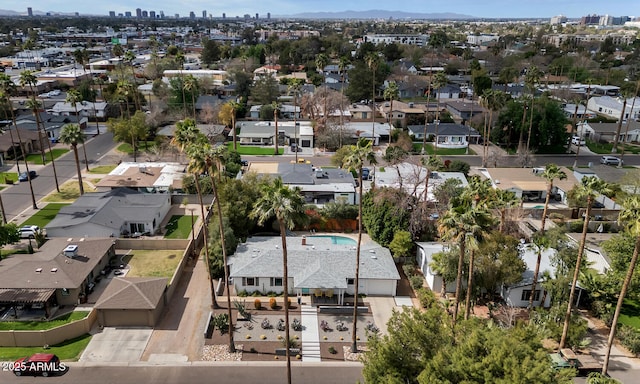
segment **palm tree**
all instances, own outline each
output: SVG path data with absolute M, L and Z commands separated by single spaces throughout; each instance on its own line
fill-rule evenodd
M 236 120 L 236 115 L 241 106 L 241 104 L 235 101 L 229 101 L 228 104 L 231 108 L 231 128 L 233 140 L 233 145 L 234 151 L 237 151 L 237 141 Z
M 434 149 L 434 153 L 437 157 L 438 139 L 438 128 L 439 124 L 440 104 L 440 94 L 439 90 L 446 85 L 448 81 L 444 73 L 439 72 L 434 75 L 433 82 L 433 86 L 436 90 L 437 94 L 437 107 L 435 121 L 434 120 L 435 126 L 435 134 Z
M 297 146 L 301 145 L 300 144 L 298 138 L 298 129 L 297 114 L 298 116 L 297 109 L 298 109 L 297 104 L 298 96 L 302 87 L 303 83 L 301 79 L 290 79 L 288 87 L 288 92 L 289 94 L 293 93 L 294 99 L 294 112 L 293 110 L 294 118 L 294 133 L 295 137 L 294 139 Z M 298 152 L 296 149 L 295 156 L 295 163 L 298 164 Z
M 47 144 L 51 158 L 51 162 L 54 173 L 54 179 L 56 186 L 56 190 L 60 193 L 59 182 L 58 184 L 57 173 L 54 157 L 51 147 L 51 143 L 46 134 L 43 130 L 40 123 L 40 112 L 39 110 L 42 104 L 41 102 L 35 99 L 35 97 L 26 101 L 26 105 L 31 108 L 33 112 L 36 119 L 37 130 L 39 138 L 40 144 L 43 145 L 43 137 L 46 137 L 45 142 L 46 140 Z M 46 165 L 46 158 L 44 148 L 42 145 L 41 149 L 41 153 L 43 161 L 43 165 Z
M 125 103 L 126 109 L 127 117 L 130 117 L 129 101 L 129 97 L 134 93 L 134 87 L 132 83 L 125 79 L 122 79 L 118 81 L 116 89 L 116 93 L 119 97 L 120 101 Z M 122 109 L 121 112 L 122 114 Z
M 499 209 L 500 217 L 499 232 L 504 233 L 506 226 L 506 218 L 507 210 L 519 205 L 521 200 L 516 196 L 514 192 L 500 189 L 494 190 L 493 198 L 491 202 L 492 207 Z
M 321 53 L 316 56 L 315 62 L 316 66 L 316 70 L 320 72 L 323 76 L 323 84 L 324 82 L 324 68 L 329 64 L 329 59 L 326 54 Z M 326 122 L 328 118 L 327 103 L 327 88 L 325 84 L 324 89 L 325 87 L 324 98 L 324 104 L 323 115 L 324 119 L 323 125 L 326 126 Z
M 85 137 L 80 128 L 78 124 L 66 124 L 62 129 L 59 137 L 61 142 L 65 144 L 70 145 L 73 150 L 76 164 L 76 167 L 79 185 L 79 191 L 82 196 L 84 192 L 82 177 L 79 160 L 77 147 L 78 143 L 84 143 Z
M 452 199 L 449 210 L 439 219 L 438 231 L 444 241 L 452 241 L 458 243 L 460 253 L 459 256 L 456 283 L 456 302 L 454 307 L 453 320 L 454 327 L 456 323 L 462 287 L 462 276 L 464 259 L 468 242 L 467 237 L 468 234 L 473 237 L 478 235 L 482 230 L 488 218 L 486 211 L 482 204 L 478 205 L 472 203 L 471 198 L 465 195 Z
M 17 127 L 13 106 L 11 102 L 10 96 L 15 90 L 15 85 L 9 76 L 3 73 L 0 73 L 0 100 L 4 100 L 8 104 L 8 108 L 10 112 L 13 126 L 17 133 L 20 151 L 24 161 L 32 200 L 32 207 L 36 210 L 38 209 L 33 188 L 28 164 L 26 156 L 26 151 L 23 143 L 21 139 L 20 131 Z M 16 158 L 16 165 L 19 172 L 18 154 L 15 154 Z M 13 138 L 12 131 L 9 130 L 11 136 L 12 144 L 13 146 Z
M 188 144 L 195 141 L 200 133 L 200 132 L 195 123 L 195 121 L 189 119 L 185 119 L 187 120 L 177 122 L 175 131 L 173 136 L 170 142 L 170 144 L 178 149 L 180 153 L 184 153 Z
M 346 56 L 342 56 L 339 60 L 338 67 L 340 72 L 341 82 L 341 101 L 340 123 L 339 147 L 342 147 L 342 136 L 344 112 L 344 107 L 343 103 L 344 95 L 344 86 L 346 78 L 346 71 L 350 64 L 350 59 Z
M 217 157 L 216 149 L 213 148 L 204 134 L 199 133 L 191 148 L 190 153 L 194 161 L 199 163 L 198 169 L 204 169 L 208 172 L 211 181 L 218 218 L 219 230 L 223 259 L 225 283 L 227 303 L 227 312 L 229 319 L 229 352 L 235 352 L 234 333 L 234 328 L 232 318 L 232 311 L 229 281 L 226 244 L 222 209 L 218 194 L 218 189 L 215 175 L 216 167 L 215 165 Z
M 538 232 L 531 238 L 532 242 L 529 246 L 536 251 L 537 256 L 536 265 L 533 276 L 531 290 L 529 298 L 528 310 L 531 311 L 533 308 L 533 302 L 535 297 L 536 287 L 539 279 L 539 275 L 542 255 L 543 251 L 549 247 L 550 241 L 547 236 L 540 232 Z M 543 306 L 545 302 L 541 302 L 540 305 Z
M 538 82 L 541 75 L 541 73 L 535 65 L 532 65 L 527 71 L 525 78 L 525 83 L 526 87 L 530 90 L 531 94 L 531 100 L 530 113 L 529 120 L 530 118 L 528 133 L 527 143 L 526 150 L 528 154 L 530 148 L 530 144 L 532 131 L 533 119 L 533 109 L 535 97 L 535 86 Z
M 485 126 L 483 149 L 483 167 L 486 167 L 486 162 L 489 151 L 489 144 L 493 122 L 493 113 L 502 109 L 506 104 L 508 96 L 504 92 L 488 89 L 483 93 L 481 104 L 489 110 L 489 115 L 488 122 Z
M 607 374 L 608 367 L 611 349 L 615 336 L 617 325 L 621 310 L 625 297 L 636 267 L 640 250 L 640 196 L 634 195 L 622 202 L 622 209 L 619 214 L 619 222 L 623 223 L 627 226 L 627 231 L 636 238 L 634 249 L 617 302 L 607 343 L 607 351 L 604 358 L 602 372 L 603 376 Z
M 65 102 L 69 103 L 75 110 L 76 117 L 78 128 L 80 125 L 80 118 L 77 107 L 77 103 L 82 102 L 82 97 L 80 93 L 75 89 L 68 89 L 66 98 Z M 86 153 L 86 148 L 84 144 L 84 139 L 83 142 L 83 150 L 85 163 L 87 172 L 89 172 L 88 160 Z
M 343 159 L 343 167 L 350 170 L 357 172 L 359 184 L 358 197 L 358 237 L 356 251 L 356 256 L 354 298 L 353 325 L 351 352 L 357 353 L 356 335 L 357 327 L 357 310 L 359 283 L 360 253 L 362 240 L 362 218 L 363 212 L 362 205 L 363 183 L 362 170 L 365 162 L 372 164 L 376 163 L 375 154 L 372 148 L 372 142 L 364 138 L 360 138 L 356 145 L 351 145 L 347 154 Z
M 549 202 L 550 202 L 551 192 L 552 194 L 554 179 L 563 180 L 567 178 L 566 173 L 559 168 L 556 164 L 550 163 L 545 166 L 545 169 L 539 176 L 547 180 L 547 186 L 545 202 L 542 216 L 541 221 L 541 227 L 540 231 L 544 234 Z
M 387 122 L 391 128 L 391 119 L 393 112 L 393 101 L 399 97 L 399 89 L 397 84 L 394 80 L 393 82 L 389 82 L 388 86 L 384 89 L 383 96 L 385 100 L 390 100 L 389 112 Z M 391 133 L 388 141 L 391 143 Z
M 198 80 L 194 77 L 192 75 L 188 75 L 183 82 L 183 89 L 185 93 L 188 92 L 191 96 L 193 119 L 196 120 L 196 108 L 195 104 L 196 104 L 195 94 L 199 92 L 199 87 Z M 182 100 L 186 104 L 186 100 Z
M 612 192 L 611 185 L 603 180 L 596 177 L 583 177 L 580 184 L 576 187 L 576 199 L 581 200 L 586 199 L 586 210 L 584 220 L 582 233 L 573 277 L 564 322 L 562 336 L 560 341 L 559 348 L 563 348 L 566 342 L 573 303 L 575 295 L 575 290 L 582 262 L 582 259 L 586 243 L 586 240 L 592 205 L 596 198 L 599 194 L 610 195 Z
M 375 141 L 375 120 L 376 110 L 375 106 L 376 88 L 375 78 L 376 72 L 381 62 L 380 55 L 376 52 L 370 52 L 366 55 L 365 60 L 367 67 L 372 71 L 372 140 Z M 375 178 L 375 172 L 374 175 Z
M 427 155 L 420 158 L 421 165 L 426 168 L 425 184 L 424 195 L 424 202 L 426 203 L 428 200 L 428 186 L 431 173 L 439 169 L 443 166 L 442 160 L 436 156 L 431 156 Z
M 39 141 L 42 159 L 43 164 L 46 164 L 45 156 L 43 139 L 42 134 L 40 130 L 40 116 L 38 110 L 40 106 L 35 97 L 35 90 L 34 88 L 37 84 L 37 77 L 29 70 L 25 70 L 20 73 L 19 82 L 22 87 L 29 86 L 31 96 L 30 103 L 26 104 L 32 109 L 36 122 L 37 129 L 39 136 Z
M 274 155 L 279 155 L 278 142 L 279 142 L 278 121 L 278 116 L 280 109 L 280 104 L 276 102 L 272 102 L 273 111 L 273 115 L 275 127 L 274 144 L 275 146 Z
M 261 197 L 255 202 L 251 216 L 258 219 L 258 224 L 262 225 L 268 220 L 275 216 L 279 226 L 282 244 L 283 264 L 283 295 L 285 311 L 285 334 L 287 369 L 287 382 L 291 384 L 291 361 L 289 344 L 290 340 L 288 276 L 288 269 L 286 231 L 294 228 L 295 222 L 304 216 L 304 200 L 298 187 L 292 189 L 284 185 L 279 177 L 269 183 L 263 186 Z

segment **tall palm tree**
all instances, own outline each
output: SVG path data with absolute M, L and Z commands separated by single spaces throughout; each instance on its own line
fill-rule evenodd
M 339 147 L 342 147 L 342 134 L 344 122 L 344 107 L 343 103 L 344 97 L 344 87 L 346 79 L 346 72 L 350 64 L 350 59 L 346 56 L 342 56 L 339 60 L 338 67 L 340 72 L 341 82 L 341 97 L 340 101 L 341 105 L 340 104 L 341 109 L 340 114 L 340 128 L 339 143 Z
M 391 119 L 393 112 L 393 101 L 399 97 L 399 89 L 397 84 L 394 80 L 388 84 L 383 93 L 384 100 L 390 100 L 390 103 L 388 117 L 387 121 L 390 128 L 392 123 Z M 388 141 L 391 143 L 391 133 Z
M 540 269 L 542 254 L 545 249 L 549 248 L 550 242 L 549 238 L 542 233 L 538 232 L 532 237 L 530 247 L 536 251 L 537 257 L 536 264 L 533 276 L 530 295 L 529 294 L 529 299 L 528 310 L 531 311 L 533 310 L 533 304 L 535 296 L 536 288 L 539 278 Z M 544 302 L 540 302 L 540 306 L 544 306 Z
M 22 87 L 28 86 L 30 90 L 30 103 L 26 104 L 32 109 L 32 111 L 36 120 L 37 132 L 38 130 L 40 148 L 43 164 L 46 164 L 43 139 L 42 134 L 40 130 L 40 116 L 39 111 L 40 103 L 38 103 L 35 97 L 35 90 L 34 88 L 37 84 L 37 78 L 33 72 L 29 70 L 25 70 L 20 73 L 19 82 Z
M 291 376 L 290 335 L 289 313 L 288 270 L 286 231 L 294 228 L 296 221 L 300 219 L 304 213 L 304 200 L 298 187 L 292 189 L 282 183 L 281 178 L 276 178 L 269 183 L 263 186 L 262 193 L 259 199 L 255 202 L 251 216 L 258 219 L 258 224 L 262 225 L 268 220 L 275 217 L 278 223 L 282 245 L 283 261 L 283 295 L 285 311 L 285 335 L 287 368 L 287 382 L 291 384 Z
M 457 242 L 460 251 L 458 265 L 456 283 L 456 299 L 453 316 L 453 324 L 455 325 L 457 318 L 462 287 L 462 276 L 464 259 L 468 242 L 467 235 L 474 236 L 478 235 L 481 231 L 487 216 L 485 209 L 480 205 L 473 204 L 470 197 L 463 195 L 452 199 L 449 210 L 439 219 L 438 230 L 442 239 L 445 241 Z
M 324 93 L 324 98 L 323 103 L 324 101 L 323 116 L 323 125 L 326 126 L 326 122 L 328 118 L 327 103 L 327 89 L 326 84 L 324 80 L 324 68 L 329 64 L 329 59 L 326 54 L 321 53 L 316 56 L 315 62 L 316 66 L 316 70 L 323 75 Z
M 85 137 L 80 128 L 78 124 L 66 124 L 62 129 L 59 138 L 61 142 L 65 144 L 70 145 L 74 153 L 75 163 L 76 161 L 76 167 L 79 185 L 79 191 L 82 196 L 84 192 L 82 177 L 79 160 L 77 147 L 79 143 L 84 143 Z
M 218 194 L 218 189 L 215 174 L 220 171 L 216 166 L 217 153 L 204 134 L 200 133 L 194 142 L 190 152 L 192 159 L 200 164 L 198 167 L 202 169 L 206 169 L 209 175 L 211 181 L 218 218 L 218 226 L 221 244 L 223 260 L 227 305 L 227 312 L 229 319 L 229 352 L 235 352 L 234 333 L 234 328 L 232 318 L 232 313 L 231 298 L 229 282 L 229 273 L 227 259 L 227 254 L 223 215 L 221 205 Z
M 13 91 L 15 93 L 15 85 L 9 76 L 3 73 L 0 73 L 0 100 L 4 100 L 8 105 L 14 129 L 15 129 L 18 137 L 19 146 L 20 150 L 20 154 L 23 158 L 32 199 L 32 207 L 36 210 L 38 209 L 32 184 L 29 167 L 26 156 L 26 151 L 23 141 L 22 143 L 20 132 L 17 126 L 14 112 L 10 97 Z M 14 152 L 16 159 L 16 165 L 19 171 L 18 154 Z M 11 129 L 9 129 L 13 146 L 13 137 Z
M 129 99 L 133 93 L 135 89 L 133 84 L 129 81 L 125 79 L 122 79 L 118 81 L 116 88 L 116 93 L 120 101 L 125 103 L 127 117 L 130 117 Z
M 433 171 L 436 171 L 442 167 L 443 163 L 441 159 L 436 156 L 431 156 L 427 155 L 420 158 L 420 162 L 422 166 L 426 168 L 425 184 L 424 193 L 424 202 L 426 203 L 428 200 L 428 188 L 430 176 Z
M 288 93 L 293 94 L 294 100 L 294 112 L 293 110 L 294 118 L 294 128 L 295 142 L 298 147 L 300 144 L 298 138 L 299 133 L 298 128 L 297 116 L 298 116 L 297 110 L 298 108 L 297 104 L 298 96 L 302 88 L 303 83 L 301 79 L 290 79 L 288 86 Z M 295 153 L 295 163 L 298 164 L 298 150 Z
M 194 176 L 194 182 L 199 201 L 203 221 L 205 262 L 207 268 L 210 291 L 212 299 L 212 308 L 219 308 L 216 296 L 217 296 L 212 275 L 209 245 L 208 217 L 203 200 L 202 190 L 200 184 L 200 179 L 202 174 L 207 171 L 206 164 L 203 160 L 202 147 L 197 141 L 186 143 L 185 151 L 190 159 L 189 163 L 186 170 Z M 231 328 L 228 331 L 233 332 Z
M 381 62 L 381 59 L 378 52 L 370 52 L 365 56 L 365 61 L 372 74 L 372 136 L 372 140 L 375 141 L 375 122 L 376 108 L 375 104 L 376 90 L 375 76 L 379 66 Z M 374 175 L 375 178 L 375 172 Z
M 437 93 L 437 105 L 435 121 L 434 120 L 435 126 L 435 134 L 434 149 L 434 153 L 437 157 L 438 141 L 438 129 L 439 125 L 440 105 L 440 89 L 445 86 L 446 86 L 448 82 L 447 78 L 443 72 L 439 72 L 434 75 L 433 82 L 433 88 L 435 88 Z
M 533 64 L 527 71 L 525 78 L 525 86 L 530 90 L 531 96 L 531 102 L 529 119 L 530 119 L 529 123 L 527 143 L 526 150 L 528 154 L 530 148 L 530 144 L 532 132 L 533 121 L 533 117 L 534 111 L 533 111 L 535 96 L 535 86 L 538 82 L 540 78 L 541 74 L 538 68 Z
M 124 54 L 123 61 L 128 64 L 131 71 L 132 78 L 131 80 L 132 90 L 132 94 L 136 111 L 141 109 L 137 87 L 138 84 L 137 81 L 134 64 L 136 57 L 134 52 L 127 50 Z
M 82 96 L 78 90 L 74 89 L 68 89 L 65 101 L 68 103 L 74 108 L 78 127 L 80 127 L 80 118 L 77 107 L 77 103 L 82 102 Z M 83 151 L 86 169 L 88 173 L 90 171 L 86 152 L 86 148 L 84 144 L 84 139 L 83 142 Z
M 545 166 L 545 169 L 539 176 L 543 178 L 547 181 L 547 187 L 544 207 L 542 216 L 541 221 L 541 233 L 545 232 L 546 219 L 551 195 L 553 188 L 553 184 L 555 179 L 562 180 L 567 178 L 566 173 L 559 168 L 556 164 L 550 163 Z
M 46 133 L 40 123 L 40 108 L 42 105 L 42 103 L 34 98 L 27 100 L 26 105 L 31 108 L 33 112 L 36 119 L 37 130 L 39 138 L 40 144 L 43 145 L 43 142 L 46 142 L 48 147 L 51 158 L 51 162 L 54 175 L 54 179 L 57 191 L 60 192 L 59 184 L 57 177 L 57 168 L 56 170 L 54 155 L 51 148 L 51 143 Z M 42 145 L 41 152 L 43 161 L 43 165 L 46 165 L 46 158 L 44 148 Z
M 233 140 L 233 147 L 234 151 L 237 151 L 237 140 L 236 119 L 236 115 L 241 106 L 241 104 L 235 101 L 229 101 L 228 104 L 231 108 L 231 128 Z
M 516 196 L 514 192 L 500 189 L 496 189 L 494 192 L 491 206 L 499 210 L 500 217 L 499 232 L 505 233 L 506 225 L 506 220 L 507 210 L 516 207 L 520 204 L 521 200 Z
M 607 342 L 607 350 L 604 359 L 602 371 L 603 376 L 607 374 L 611 349 L 615 336 L 617 325 L 621 310 L 625 297 L 636 267 L 640 250 L 640 196 L 634 195 L 622 202 L 622 209 L 619 214 L 619 222 L 624 223 L 628 232 L 636 238 L 634 249 L 623 284 L 620 291 L 614 314 L 610 331 Z
M 279 155 L 279 151 L 278 146 L 279 142 L 278 121 L 278 117 L 280 109 L 281 108 L 279 103 L 275 102 L 272 103 L 273 111 L 273 115 L 275 127 L 274 144 L 275 148 L 274 153 L 274 155 Z
M 193 119 L 196 120 L 196 101 L 195 96 L 199 91 L 199 87 L 198 80 L 191 75 L 189 75 L 184 78 L 183 87 L 184 93 L 188 92 L 190 94 L 191 98 L 192 107 Z M 182 101 L 187 105 L 186 104 L 186 100 Z
M 501 91 L 495 91 L 490 89 L 486 89 L 481 99 L 481 104 L 489 110 L 488 122 L 486 122 L 485 127 L 483 149 L 483 166 L 486 167 L 487 159 L 489 152 L 489 145 L 493 123 L 493 113 L 501 110 L 505 106 L 508 99 L 508 95 Z
M 583 177 L 576 190 L 576 199 L 581 200 L 586 199 L 586 210 L 584 220 L 582 233 L 573 277 L 564 321 L 563 330 L 559 346 L 559 348 L 563 348 L 566 342 L 575 294 L 575 290 L 578 279 L 585 247 L 588 228 L 592 206 L 598 194 L 611 195 L 612 191 L 611 185 L 603 180 L 596 177 Z
M 358 195 L 358 237 L 356 251 L 356 256 L 354 298 L 353 325 L 352 340 L 352 345 L 351 350 L 353 353 L 357 352 L 356 336 L 357 326 L 357 308 L 359 288 L 359 276 L 360 258 L 362 238 L 362 218 L 363 212 L 362 205 L 363 183 L 362 170 L 365 163 L 376 164 L 375 154 L 372 148 L 373 143 L 366 139 L 360 138 L 356 144 L 349 147 L 349 151 L 343 159 L 343 167 L 350 170 L 357 172 L 359 184 Z

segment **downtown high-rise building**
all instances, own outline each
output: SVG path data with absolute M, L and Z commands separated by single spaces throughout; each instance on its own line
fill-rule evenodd
M 116 15 L 115 11 L 109 11 L 109 17 L 116 17 Z
M 154 11 L 149 11 L 149 18 L 155 19 L 156 17 L 156 12 Z
M 28 7 L 27 10 L 27 14 L 30 18 L 31 17 L 33 16 L 33 12 L 31 7 Z
M 202 18 L 205 19 L 207 18 L 207 12 L 208 11 L 204 10 L 202 12 Z
M 137 18 L 141 18 L 142 16 L 142 12 L 141 8 L 137 8 L 136 11 L 136 16 Z

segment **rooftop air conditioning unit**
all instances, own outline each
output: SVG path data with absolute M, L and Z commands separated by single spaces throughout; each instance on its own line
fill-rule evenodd
M 75 258 L 78 254 L 78 246 L 76 245 L 68 245 L 63 251 L 64 256 L 71 258 Z

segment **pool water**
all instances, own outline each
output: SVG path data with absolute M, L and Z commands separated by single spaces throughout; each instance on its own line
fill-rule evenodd
M 332 235 L 319 235 L 315 236 L 309 236 L 309 238 L 330 238 L 332 242 L 332 244 L 341 245 L 356 245 L 357 241 L 350 238 L 349 237 Z

